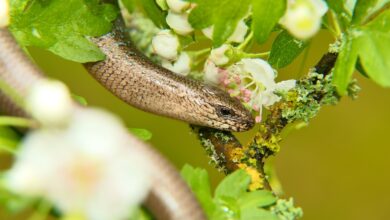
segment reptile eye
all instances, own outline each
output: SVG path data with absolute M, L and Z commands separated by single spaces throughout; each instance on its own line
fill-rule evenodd
M 221 108 L 220 106 L 217 110 L 217 114 L 222 117 L 231 117 L 235 115 L 235 113 L 230 109 L 226 107 L 221 106 Z

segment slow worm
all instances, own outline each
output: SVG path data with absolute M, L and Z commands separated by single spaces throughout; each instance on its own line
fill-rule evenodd
M 146 207 L 150 210 L 157 219 L 166 220 L 170 219 L 175 220 L 189 219 L 190 220 L 202 220 L 206 218 L 199 204 L 193 194 L 174 167 L 161 155 L 146 143 L 140 141 L 129 134 L 129 142 L 136 143 L 132 147 L 136 148 L 152 162 L 153 176 L 153 181 L 152 188 L 145 202 Z M 7 29 L 0 28 L 0 79 L 13 88 L 21 97 L 25 97 L 31 88 L 36 82 L 44 77 L 41 71 L 30 61 L 19 47 Z M 27 115 L 20 106 L 18 106 L 0 91 L 0 106 L 2 111 L 11 115 Z

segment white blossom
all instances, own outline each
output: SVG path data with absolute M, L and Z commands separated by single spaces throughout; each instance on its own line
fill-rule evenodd
M 219 85 L 225 89 L 231 95 L 238 98 L 246 106 L 251 109 L 256 116 L 256 122 L 261 122 L 262 108 L 271 106 L 281 99 L 275 92 L 278 91 L 287 91 L 295 87 L 295 80 L 289 80 L 275 83 L 276 73 L 272 68 L 269 63 L 261 59 L 243 59 L 238 62 L 226 68 L 218 67 L 211 61 L 207 62 L 205 68 L 205 81 L 209 78 L 213 79 L 215 78 Z
M 307 39 L 315 35 L 319 30 L 321 26 L 322 16 L 327 12 L 328 8 L 327 4 L 322 0 L 289 0 L 287 9 L 285 15 L 280 19 L 279 23 L 283 25 L 291 34 L 300 39 Z
M 229 58 L 226 54 L 228 51 L 232 49 L 231 45 L 227 44 L 223 44 L 223 45 L 217 48 L 212 49 L 210 53 L 209 59 L 217 65 L 220 66 L 227 64 L 229 62 Z
M 8 0 L 0 0 L 0 28 L 5 27 L 9 24 L 10 17 L 9 16 L 9 4 Z
M 69 91 L 65 84 L 59 81 L 53 80 L 42 79 L 32 86 L 32 88 L 28 95 L 26 99 L 26 108 L 30 114 L 42 124 L 48 126 L 53 126 L 62 125 L 66 124 L 73 110 L 73 105 L 71 96 Z
M 169 9 L 176 13 L 182 13 L 186 10 L 190 8 L 191 4 L 192 3 L 181 0 L 166 0 L 167 6 L 168 4 Z
M 178 34 L 183 35 L 187 35 L 193 32 L 194 30 L 188 20 L 188 13 L 176 13 L 170 10 L 166 18 L 166 21 L 169 27 L 170 27 Z
M 154 38 L 153 36 L 152 42 L 153 52 L 165 59 L 170 60 L 175 60 L 177 59 L 179 47 L 180 45 L 178 37 L 169 30 L 165 29 L 158 32 Z
M 191 57 L 186 52 L 182 52 L 177 60 L 173 63 L 167 60 L 163 60 L 162 62 L 162 66 L 167 69 L 170 70 L 175 73 L 185 76 L 189 74 L 191 70 Z
M 125 219 L 131 212 L 133 208 L 143 201 L 151 185 L 151 178 L 149 165 L 146 158 L 143 158 L 141 152 L 132 146 L 138 144 L 128 138 L 126 129 L 118 118 L 101 110 L 91 109 L 77 109 L 69 123 L 69 127 L 60 129 L 48 129 L 44 128 L 30 132 L 21 144 L 14 165 L 8 172 L 6 176 L 7 186 L 14 192 L 25 196 L 42 197 L 53 203 L 60 211 L 67 215 L 82 214 L 86 219 L 95 220 L 105 220 L 109 219 L 118 220 Z
M 244 41 L 249 28 L 248 27 L 245 23 L 244 20 L 240 20 L 237 25 L 234 31 L 230 37 L 228 38 L 226 43 L 234 42 L 236 43 L 240 43 Z M 212 26 L 209 27 L 204 29 L 203 28 L 202 32 L 207 38 L 212 39 L 214 27 Z

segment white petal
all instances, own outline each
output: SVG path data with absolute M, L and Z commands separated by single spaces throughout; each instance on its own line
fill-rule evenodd
M 219 69 L 212 61 L 208 60 L 207 60 L 205 64 L 204 71 L 204 81 L 207 83 L 215 85 L 218 85 L 219 83 L 220 76 L 219 75 Z
M 282 81 L 276 84 L 276 88 L 275 90 L 287 91 L 295 87 L 296 85 L 296 80 L 284 80 L 286 81 Z
M 202 32 L 207 38 L 212 39 L 214 27 L 212 26 L 209 27 L 204 29 L 202 29 Z
M 241 61 L 243 64 L 243 70 L 250 73 L 257 82 L 261 82 L 267 89 L 270 88 L 274 88 L 275 84 L 275 73 L 269 63 L 264 60 L 260 59 L 242 59 Z
M 231 42 L 240 43 L 244 41 L 248 30 L 248 26 L 245 24 L 244 20 L 240 20 L 238 23 L 236 28 L 232 35 L 228 38 L 228 42 Z
M 154 53 L 155 53 L 164 58 L 170 60 L 176 60 L 178 55 L 178 51 L 180 43 L 176 35 L 172 34 L 172 32 L 171 31 L 166 29 L 167 30 L 162 30 L 159 32 L 157 34 L 152 40 L 152 45 Z
M 192 5 L 190 4 L 192 3 L 181 0 L 166 0 L 167 4 L 170 9 L 171 10 L 176 13 L 181 13 L 188 9 Z
M 227 64 L 229 61 L 229 57 L 226 56 L 226 52 L 231 49 L 231 46 L 227 44 L 224 44 L 218 48 L 216 48 L 212 50 L 211 51 L 209 59 L 217 65 L 220 66 Z
M 171 62 L 164 60 L 162 62 L 162 66 L 167 69 L 177 74 L 185 76 L 189 74 L 191 70 L 191 59 L 188 53 L 184 52 L 183 53 L 182 52 L 177 60 L 177 61 L 172 64 Z
M 178 34 L 183 35 L 187 35 L 194 31 L 192 27 L 188 21 L 188 13 L 176 13 L 172 11 L 169 11 L 167 17 L 166 16 L 166 21 L 169 27 L 170 27 Z

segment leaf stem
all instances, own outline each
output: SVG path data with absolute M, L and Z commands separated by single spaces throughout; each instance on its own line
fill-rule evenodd
M 242 57 L 243 58 L 264 58 L 269 56 L 270 55 L 270 51 L 266 51 L 268 52 L 256 53 L 247 53 L 243 52 Z
M 0 126 L 8 126 L 25 127 L 35 127 L 37 126 L 36 122 L 30 119 L 20 117 L 6 116 L 0 116 Z
M 244 50 L 249 44 L 252 40 L 254 35 L 252 31 L 251 31 L 247 37 L 245 38 L 244 42 L 243 42 L 239 45 L 237 47 L 238 50 Z
M 334 12 L 331 12 L 331 17 L 332 25 L 333 25 L 336 36 L 337 37 L 339 37 L 340 36 L 342 32 L 341 33 L 341 28 L 337 18 Z

